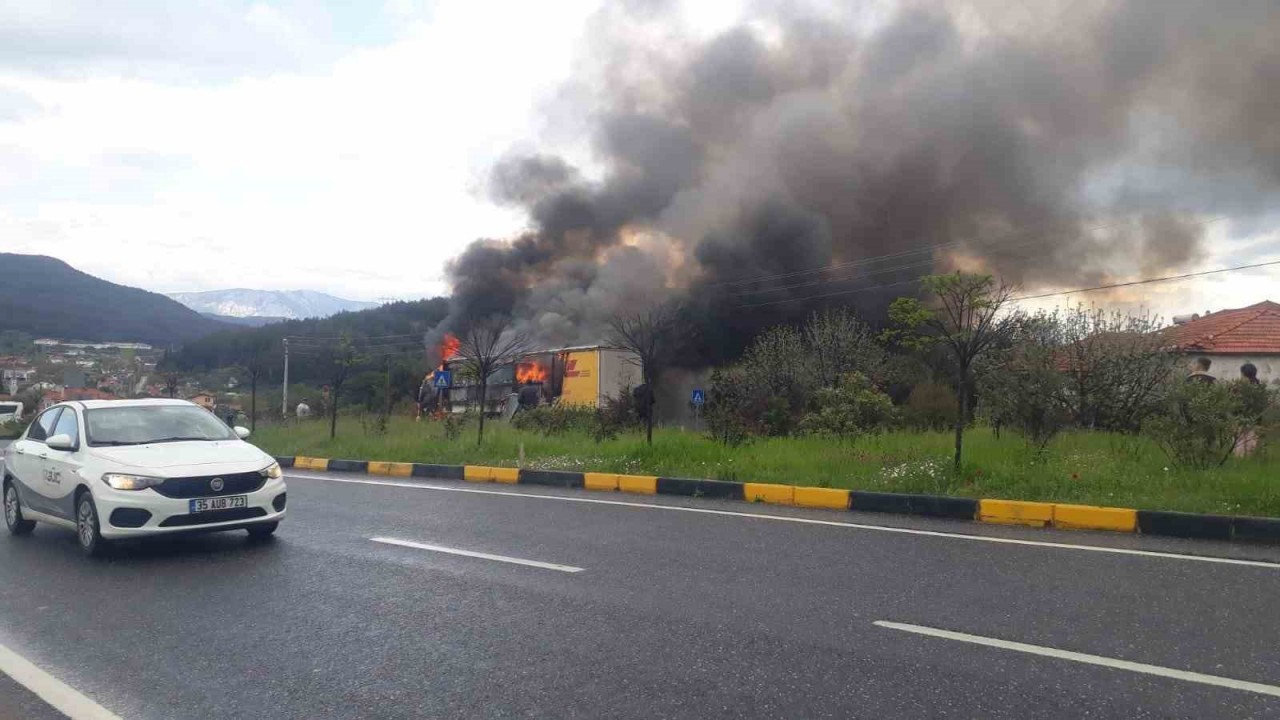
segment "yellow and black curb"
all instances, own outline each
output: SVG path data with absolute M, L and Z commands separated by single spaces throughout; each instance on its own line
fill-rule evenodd
M 276 458 L 282 467 L 333 472 L 356 472 L 395 477 L 530 485 L 734 500 L 792 506 L 868 512 L 880 512 L 971 520 L 990 523 L 1081 530 L 1099 530 L 1175 537 L 1280 544 L 1280 518 L 1244 517 L 1023 501 L 861 491 L 760 483 L 742 483 L 716 480 L 507 468 L 345 460 L 298 456 Z

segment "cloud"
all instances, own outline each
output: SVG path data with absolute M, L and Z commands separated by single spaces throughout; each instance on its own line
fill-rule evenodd
M 593 2 L 564 2 L 551 7 L 518 5 L 506 9 L 503 23 L 495 23 L 491 8 L 456 1 L 431 7 L 429 15 L 401 16 L 393 39 L 374 45 L 348 46 L 330 63 L 303 71 L 246 71 L 238 77 L 199 77 L 204 50 L 181 54 L 171 43 L 150 50 L 160 66 L 175 58 L 195 69 L 188 83 L 160 74 L 122 72 L 114 54 L 74 54 L 76 73 L 51 75 L 0 62 L 0 85 L 43 110 L 0 122 L 0 247 L 5 251 L 51 253 L 92 274 L 154 290 L 191 290 L 243 285 L 272 289 L 308 287 L 360 299 L 440 294 L 444 262 L 477 236 L 509 234 L 526 222 L 518 209 L 495 207 L 487 197 L 487 169 L 517 140 L 530 134 L 531 109 L 567 75 L 577 37 Z M 224 42 L 239 52 L 259 31 L 228 31 Z M 82 37 L 92 23 L 76 18 L 61 37 Z M 367 22 L 385 22 L 385 14 L 370 13 Z M 258 23 L 275 20 L 259 12 Z
M 188 0 L 160 5 L 146 0 L 118 0 L 110 3 L 60 0 L 18 0 L 0 4 L 0 68 L 57 77 L 84 77 L 110 73 L 125 76 L 187 82 L 310 68 L 335 60 L 340 47 L 333 16 L 323 5 L 302 0 L 284 3 L 281 7 L 259 3 Z

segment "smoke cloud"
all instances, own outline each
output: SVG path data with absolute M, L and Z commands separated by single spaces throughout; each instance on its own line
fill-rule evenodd
M 740 26 L 706 40 L 680 29 L 667 3 L 612 3 L 594 20 L 580 66 L 554 115 L 587 121 L 596 167 L 580 168 L 553 154 L 511 156 L 492 172 L 493 198 L 528 210 L 530 230 L 516 238 L 478 240 L 449 265 L 456 318 L 508 312 L 545 346 L 601 341 L 609 314 L 675 295 L 687 297 L 697 362 L 735 354 L 761 326 L 796 319 L 826 304 L 850 304 L 873 317 L 894 297 L 914 292 L 914 277 L 957 268 L 991 271 L 1031 289 L 1183 268 L 1201 258 L 1206 218 L 1222 214 L 1244 221 L 1265 211 L 1280 194 L 1280 142 L 1275 110 L 1280 84 L 1280 13 L 1267 1 L 1119 0 L 1047 3 L 1014 11 L 1001 2 L 905 2 L 874 12 L 796 2 L 762 5 Z

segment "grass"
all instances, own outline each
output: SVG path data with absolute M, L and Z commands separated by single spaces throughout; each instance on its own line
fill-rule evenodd
M 522 444 L 526 467 L 752 481 L 893 492 L 908 492 L 1246 515 L 1280 516 L 1280 453 L 1273 447 L 1247 459 L 1232 459 L 1223 467 L 1208 472 L 1175 468 L 1155 443 L 1140 437 L 1080 431 L 1057 437 L 1039 458 L 1016 436 L 1005 432 L 1000 438 L 982 427 L 966 434 L 965 468 L 957 474 L 951 470 L 952 436 L 948 433 L 895 432 L 844 443 L 812 437 L 759 439 L 738 448 L 725 447 L 693 432 L 676 429 L 657 430 L 652 448 L 638 435 L 597 443 L 581 432 L 548 437 L 516 430 L 498 421 L 486 426 L 485 444 L 477 448 L 473 425 L 457 439 L 446 439 L 440 423 L 394 418 L 384 435 L 370 430 L 371 424 L 355 418 L 340 418 L 337 439 L 329 441 L 327 422 L 311 421 L 291 425 L 261 426 L 252 441 L 273 454 L 387 461 L 517 466 Z

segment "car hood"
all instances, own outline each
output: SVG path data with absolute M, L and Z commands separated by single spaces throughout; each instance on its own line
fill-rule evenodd
M 93 448 L 93 453 L 96 457 L 135 471 L 143 472 L 148 471 L 170 477 L 207 474 L 215 472 L 246 472 L 261 469 L 271 462 L 272 458 L 253 445 L 240 441 L 194 441 L 190 442 L 171 442 L 132 446 Z

